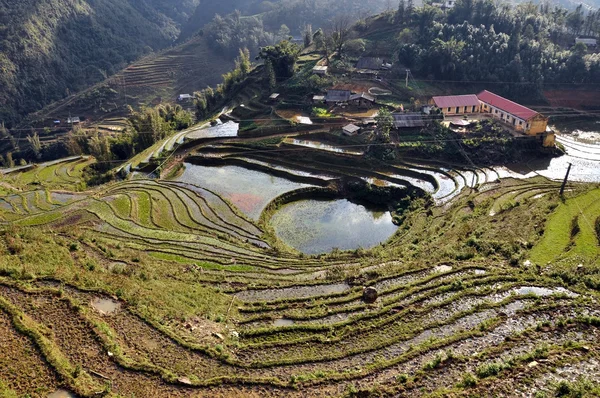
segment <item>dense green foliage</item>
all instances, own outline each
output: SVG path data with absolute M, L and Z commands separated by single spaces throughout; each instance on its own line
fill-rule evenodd
M 243 17 L 239 11 L 237 11 L 224 17 L 217 15 L 209 25 L 204 29 L 211 45 L 219 52 L 232 55 L 240 48 L 247 48 L 251 49 L 255 52 L 261 46 L 272 45 L 280 41 L 289 37 L 291 31 L 283 24 L 277 32 L 273 33 L 265 29 L 263 22 L 258 16 Z
M 192 125 L 193 121 L 192 116 L 189 112 L 184 110 L 178 105 L 174 106 L 166 105 L 153 108 L 144 108 L 138 112 L 131 109 L 129 120 L 131 128 L 126 132 L 114 138 L 96 131 L 92 132 L 74 131 L 67 142 L 68 151 L 72 155 L 90 154 L 99 161 L 93 165 L 95 170 L 103 172 L 113 168 L 113 161 L 124 161 L 177 131 L 184 129 Z
M 498 5 L 486 0 L 460 0 L 455 7 L 445 14 L 438 8 L 427 6 L 411 11 L 402 0 L 394 19 L 395 24 L 405 28 L 397 37 L 398 55 L 399 61 L 423 77 L 448 81 L 480 81 L 521 83 L 510 87 L 513 94 L 529 93 L 544 83 L 600 83 L 600 54 L 588 54 L 585 44 L 573 45 L 577 35 L 584 34 L 598 35 L 600 31 L 600 11 L 584 13 L 580 7 L 570 12 L 564 9 L 550 7 L 546 4 L 539 6 L 528 3 L 511 8 L 508 4 Z
M 223 82 L 217 85 L 216 91 L 209 87 L 199 92 L 194 92 L 194 102 L 196 109 L 196 116 L 200 119 L 204 119 L 219 106 L 223 105 L 223 102 L 227 100 L 229 96 L 238 89 L 250 72 L 252 67 L 250 56 L 248 49 L 239 49 L 239 55 L 236 59 L 234 69 L 223 75 Z
M 238 0 L 225 0 L 219 1 L 201 0 L 194 15 L 185 26 L 182 33 L 183 38 L 189 37 L 208 23 L 217 15 L 225 16 L 237 10 L 244 16 L 252 15 L 256 16 L 246 26 L 252 25 L 264 31 L 277 32 L 281 25 L 287 25 L 294 35 L 301 34 L 305 25 L 310 24 L 317 26 L 327 25 L 334 16 L 342 14 L 351 15 L 357 19 L 386 10 L 393 2 L 385 0 L 372 0 L 368 2 L 360 0 L 277 0 L 270 1 L 254 0 L 247 0 L 242 2 Z M 220 27 L 237 33 L 247 23 L 242 20 L 242 25 Z M 222 22 L 229 17 L 216 17 L 213 22 Z M 233 45 L 233 52 L 238 49 Z M 207 32 L 211 29 L 202 29 Z M 256 35 L 256 31 L 250 33 Z
M 261 48 L 258 57 L 271 64 L 276 78 L 284 79 L 294 75 L 296 62 L 300 51 L 298 46 L 288 41 L 284 40 L 276 45 Z

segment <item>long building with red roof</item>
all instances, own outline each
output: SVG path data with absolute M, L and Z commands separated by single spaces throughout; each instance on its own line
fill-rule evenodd
M 485 90 L 478 94 L 442 96 L 434 96 L 430 102 L 438 108 L 446 116 L 452 116 L 476 113 L 488 113 L 494 118 L 511 125 L 517 131 L 521 131 L 529 136 L 546 132 L 548 118 L 531 109 L 514 102 L 491 92 Z
M 531 135 L 543 133 L 546 131 L 548 119 L 542 115 L 535 111 L 491 92 L 485 90 L 476 95 L 481 103 L 481 112 L 490 113 L 493 117 L 511 125 L 518 131 L 522 131 L 526 134 Z

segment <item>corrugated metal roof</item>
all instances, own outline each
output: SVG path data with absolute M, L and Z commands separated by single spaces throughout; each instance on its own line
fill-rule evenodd
M 467 95 L 443 96 L 434 96 L 433 100 L 438 108 L 442 109 L 443 108 L 478 106 L 480 105 L 477 95 L 473 94 Z
M 425 125 L 425 121 L 423 119 L 423 115 L 420 113 L 396 113 L 392 114 L 394 121 L 393 123 L 395 128 L 423 127 Z
M 352 93 L 348 90 L 329 90 L 327 91 L 326 100 L 328 102 L 343 102 L 348 101 Z
M 493 106 L 507 113 L 517 117 L 526 121 L 532 118 L 538 114 L 538 112 L 516 103 L 486 90 L 485 90 L 478 94 L 479 100 L 483 102 Z
M 350 124 L 343 127 L 343 130 L 350 133 L 354 133 L 359 131 L 360 129 L 360 127 L 353 124 Z
M 374 102 L 375 100 L 375 98 L 367 93 L 366 92 L 362 92 L 360 93 L 351 95 L 349 99 L 351 100 L 355 100 L 361 98 L 363 98 L 369 101 Z

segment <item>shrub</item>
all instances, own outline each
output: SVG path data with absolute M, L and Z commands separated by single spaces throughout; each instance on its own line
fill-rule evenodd
M 476 376 L 469 372 L 464 375 L 463 378 L 461 385 L 463 387 L 472 387 L 476 386 L 477 382 L 477 380 Z
M 491 364 L 486 364 L 482 365 L 477 368 L 476 373 L 479 378 L 485 378 L 495 376 L 499 374 L 502 370 L 502 365 L 501 365 L 497 363 L 489 363 Z
M 439 367 L 440 366 L 442 362 L 442 358 L 440 354 L 438 354 L 434 359 L 426 363 L 424 367 L 425 370 L 432 370 Z
M 579 223 L 578 221 L 579 217 L 577 216 L 576 216 L 572 219 L 571 224 L 571 228 L 570 232 L 571 238 L 574 238 L 580 231 Z

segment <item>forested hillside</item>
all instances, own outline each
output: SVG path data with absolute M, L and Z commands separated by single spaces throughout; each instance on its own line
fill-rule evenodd
M 44 105 L 100 81 L 148 52 L 168 46 L 178 37 L 181 25 L 193 12 L 199 0 L 171 0 L 167 2 L 155 0 L 43 0 L 1 0 L 0 7 L 0 119 L 9 124 L 19 116 L 38 109 Z
M 356 20 L 367 16 L 376 14 L 396 6 L 396 1 L 386 0 L 373 0 L 369 1 L 355 0 L 338 1 L 334 0 L 275 0 L 271 1 L 249 0 L 244 2 L 237 0 L 227 0 L 217 1 L 201 0 L 194 15 L 182 30 L 182 38 L 187 38 L 196 32 L 218 15 L 223 17 L 236 11 L 245 16 L 254 16 L 265 30 L 273 32 L 278 30 L 282 24 L 286 25 L 292 34 L 297 35 L 302 31 L 302 27 L 306 24 L 311 24 L 315 26 L 322 26 L 328 23 L 334 16 L 342 14 L 348 15 Z
M 397 11 L 358 26 L 358 34 L 366 38 L 365 49 L 373 55 L 389 56 L 392 51 L 401 65 L 400 70 L 404 74 L 404 67 L 410 68 L 419 79 L 444 83 L 463 82 L 485 82 L 508 95 L 531 97 L 540 92 L 543 85 L 579 85 L 600 83 L 600 54 L 580 43 L 575 46 L 575 38 L 580 35 L 598 36 L 600 32 L 600 10 L 586 12 L 581 7 L 571 10 L 530 3 L 521 4 L 513 7 L 507 4 L 496 4 L 490 1 L 459 0 L 454 8 L 445 12 L 437 8 L 426 5 L 419 8 L 410 7 L 409 2 L 401 1 Z

